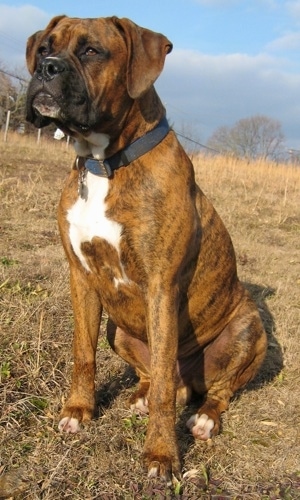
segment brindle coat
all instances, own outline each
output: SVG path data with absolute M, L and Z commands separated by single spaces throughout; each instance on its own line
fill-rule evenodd
M 118 169 L 108 181 L 106 196 L 98 205 L 105 203 L 104 218 L 122 228 L 118 245 L 113 245 L 100 233 L 80 242 L 80 250 L 75 251 L 72 245 L 70 214 L 78 199 L 78 169 L 74 166 L 61 195 L 58 219 L 62 241 L 70 265 L 71 291 L 75 320 L 74 347 L 74 365 L 71 393 L 62 411 L 61 429 L 72 432 L 78 430 L 78 422 L 92 419 L 95 403 L 95 354 L 102 310 L 109 314 L 108 339 L 113 349 L 135 368 L 140 378 L 139 388 L 131 399 L 132 409 L 138 411 L 150 411 L 144 454 L 149 476 L 169 477 L 173 473 L 179 473 L 180 465 L 175 429 L 175 401 L 187 402 L 192 392 L 204 395 L 204 401 L 197 414 L 188 421 L 188 425 L 196 438 L 206 439 L 219 431 L 220 413 L 225 410 L 233 393 L 254 377 L 265 355 L 266 338 L 257 309 L 237 277 L 235 254 L 230 237 L 214 208 L 195 183 L 193 166 L 171 130 L 161 143 L 126 167 Z M 164 36 L 139 27 L 127 19 L 105 18 L 81 20 L 61 16 L 53 19 L 45 30 L 37 33 L 29 39 L 27 49 L 28 67 L 33 76 L 28 92 L 27 111 L 28 119 L 40 128 L 52 121 L 77 140 L 77 150 L 99 157 L 104 139 L 106 157 L 110 156 L 154 128 L 164 115 L 165 111 L 153 86 L 163 67 L 166 54 L 171 51 L 172 45 Z

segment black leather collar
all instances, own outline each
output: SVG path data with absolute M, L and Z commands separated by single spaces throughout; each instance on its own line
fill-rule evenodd
M 165 116 L 155 128 L 123 149 L 112 156 L 103 160 L 98 160 L 91 157 L 83 157 L 77 156 L 76 161 L 76 167 L 80 169 L 84 168 L 95 175 L 105 177 L 112 177 L 113 171 L 123 166 L 127 166 L 133 161 L 148 152 L 161 142 L 171 129 Z

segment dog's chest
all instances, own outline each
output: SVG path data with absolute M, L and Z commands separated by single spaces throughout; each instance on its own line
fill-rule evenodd
M 82 249 L 82 244 L 86 242 L 91 242 L 94 237 L 98 237 L 103 239 L 115 248 L 118 254 L 120 245 L 122 226 L 118 223 L 106 217 L 106 203 L 105 199 L 107 195 L 108 191 L 109 182 L 107 178 L 96 176 L 88 172 L 86 176 L 85 198 L 79 196 L 74 205 L 68 210 L 67 217 L 69 224 L 69 235 L 72 246 L 75 253 L 86 270 L 91 271 Z

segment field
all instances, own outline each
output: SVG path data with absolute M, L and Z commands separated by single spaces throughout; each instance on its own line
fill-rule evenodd
M 135 499 L 139 500 L 171 498 L 194 499 L 281 499 L 292 500 L 300 498 L 300 210 L 300 168 L 258 161 L 251 163 L 230 158 L 198 156 L 193 159 L 199 184 L 215 205 L 231 234 L 236 251 L 240 278 L 250 290 L 258 305 L 269 339 L 267 357 L 257 378 L 234 398 L 223 417 L 221 434 L 207 443 L 195 442 L 184 425 L 193 408 L 178 408 L 177 430 L 183 467 L 183 479 L 168 487 L 161 481 L 147 480 L 142 468 L 141 455 L 148 420 L 135 418 L 129 412 L 126 402 L 136 383 L 133 373 L 109 348 L 104 334 L 105 317 L 99 338 L 97 387 L 98 416 L 77 435 L 62 435 L 57 431 L 58 415 L 68 392 L 72 362 L 71 352 L 73 323 L 69 292 L 68 268 L 60 243 L 56 221 L 56 210 L 62 185 L 69 171 L 74 154 L 71 146 L 68 151 L 65 144 L 43 141 L 38 145 L 31 139 L 10 136 L 7 143 L 0 142 L 1 239 L 0 244 L 0 496 L 31 500 Z

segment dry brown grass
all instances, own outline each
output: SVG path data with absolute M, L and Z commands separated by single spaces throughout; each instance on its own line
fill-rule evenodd
M 24 499 L 148 499 L 153 498 L 212 499 L 300 499 L 300 378 L 299 374 L 300 292 L 300 170 L 289 166 L 258 162 L 252 164 L 223 157 L 199 157 L 194 159 L 197 177 L 202 188 L 213 201 L 231 233 L 236 250 L 240 276 L 252 292 L 259 306 L 269 337 L 268 356 L 257 379 L 245 390 L 236 395 L 223 419 L 222 433 L 207 444 L 194 442 L 183 424 L 192 408 L 178 409 L 178 433 L 185 478 L 172 489 L 159 482 L 147 481 L 141 466 L 141 456 L 147 421 L 132 418 L 126 406 L 126 400 L 133 389 L 134 379 L 132 372 L 109 349 L 103 334 L 99 338 L 97 387 L 98 417 L 77 436 L 60 435 L 57 430 L 58 415 L 68 391 L 72 361 L 71 348 L 73 323 L 69 295 L 68 270 L 60 243 L 56 222 L 56 209 L 62 184 L 74 155 L 61 144 L 43 142 L 39 147 L 31 140 L 10 137 L 8 144 L 0 143 L 1 240 L 0 253 L 1 332 L 0 343 L 0 473 L 7 481 L 2 480 L 2 493 Z

